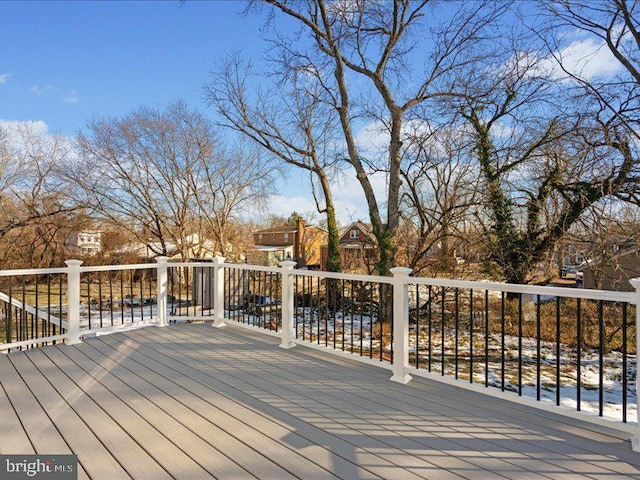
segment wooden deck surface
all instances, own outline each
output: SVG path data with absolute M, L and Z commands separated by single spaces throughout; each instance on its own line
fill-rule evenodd
M 0 356 L 0 453 L 78 454 L 81 469 L 80 478 L 107 479 L 306 479 L 475 479 L 640 479 L 640 454 L 633 452 L 623 434 L 425 379 L 415 379 L 406 386 L 389 382 L 389 371 L 299 346 L 288 351 L 277 348 L 278 339 L 234 327 L 216 329 L 207 324 L 182 324 L 163 328 L 150 328 L 94 338 L 75 346 L 63 345 Z

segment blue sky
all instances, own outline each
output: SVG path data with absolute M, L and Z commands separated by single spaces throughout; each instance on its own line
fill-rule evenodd
M 7 120 L 42 120 L 47 123 L 50 132 L 72 135 L 92 116 L 120 116 L 140 105 L 163 105 L 179 97 L 195 107 L 203 106 L 201 87 L 219 55 L 229 48 L 260 51 L 259 22 L 255 17 L 242 18 L 239 14 L 244 5 L 234 1 L 194 2 L 163 1 L 155 2 L 0 2 L 0 74 L 7 75 L 0 90 L 0 118 Z
M 244 2 L 227 0 L 178 2 L 174 1 L 100 2 L 0 2 L 0 122 L 28 121 L 45 122 L 48 133 L 74 136 L 91 117 L 116 117 L 125 115 L 140 105 L 163 106 L 179 98 L 213 116 L 213 111 L 206 109 L 202 89 L 217 61 L 227 52 L 234 49 L 257 58 L 264 52 L 265 44 L 261 39 L 261 29 L 265 20 L 256 15 L 243 16 Z M 296 170 L 284 178 L 278 179 L 276 187 L 281 195 L 274 195 L 268 211 L 286 216 L 292 211 L 311 212 L 314 207 L 305 176 Z M 356 198 L 352 204 L 349 200 L 341 217 L 347 223 L 353 215 L 365 218 L 363 198 Z M 293 28 L 279 19 L 278 27 L 283 29 Z
M 228 0 L 179 2 L 178 0 L 157 1 L 70 2 L 0 1 L 0 122 L 34 121 L 51 134 L 75 135 L 91 117 L 120 117 L 143 105 L 157 107 L 164 106 L 179 98 L 213 117 L 214 111 L 206 108 L 202 88 L 221 57 L 229 51 L 237 50 L 256 60 L 264 53 L 267 44 L 260 38 L 264 19 L 257 15 L 241 16 L 245 2 Z M 300 171 L 291 171 L 287 177 L 277 179 L 274 185 L 277 190 L 266 208 L 269 212 L 285 216 L 295 210 L 306 214 L 315 211 L 315 206 L 308 185 L 308 176 Z M 367 220 L 367 208 L 360 188 L 354 178 L 346 178 L 333 186 L 338 216 L 343 225 L 357 219 Z M 577 65 L 587 57 L 592 71 L 614 73 L 620 67 L 603 46 L 591 39 L 578 38 L 566 48 L 566 58 L 575 57 Z M 366 143 L 384 141 L 372 126 L 365 126 L 357 135 Z M 280 31 L 294 30 L 294 26 L 278 15 L 276 26 Z M 383 194 L 385 181 L 383 175 L 373 179 L 376 190 Z

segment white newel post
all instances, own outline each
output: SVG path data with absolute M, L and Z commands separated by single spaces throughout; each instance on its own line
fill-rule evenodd
M 635 292 L 636 322 L 636 349 L 638 350 L 640 346 L 640 278 L 635 278 L 630 280 L 630 284 L 635 288 Z M 640 408 L 638 408 L 639 411 L 637 424 L 637 428 L 631 440 L 632 444 L 632 449 L 637 452 L 640 452 Z M 640 375 L 636 375 L 636 392 L 640 392 Z M 636 351 L 636 368 L 638 368 L 638 362 L 640 358 L 640 352 Z
M 67 344 L 70 345 L 81 343 L 80 334 L 80 267 L 83 262 L 80 260 L 67 260 L 65 262 L 68 267 L 67 278 L 67 314 L 68 332 Z
M 402 267 L 396 267 L 389 270 L 393 276 L 393 361 L 392 370 L 393 374 L 390 380 L 396 382 L 404 384 L 408 383 L 412 378 L 407 372 L 407 368 L 409 364 L 409 351 L 408 347 L 409 333 L 409 326 L 408 291 L 407 278 L 413 269 Z
M 213 327 L 222 327 L 226 326 L 224 319 L 224 265 L 225 257 L 217 256 L 213 260 L 213 274 L 212 281 L 213 279 L 214 309 L 214 318 Z
M 281 307 L 282 319 L 281 330 L 282 340 L 279 346 L 286 349 L 294 347 L 296 343 L 293 343 L 294 333 L 294 303 L 293 280 L 293 276 L 292 272 L 296 264 L 296 261 L 281 261 L 279 264 L 282 268 L 282 303 Z
M 167 272 L 168 268 L 168 257 L 164 256 L 156 256 L 157 268 L 157 306 L 158 316 L 157 327 L 165 327 L 168 325 L 167 318 L 168 284 L 168 276 Z

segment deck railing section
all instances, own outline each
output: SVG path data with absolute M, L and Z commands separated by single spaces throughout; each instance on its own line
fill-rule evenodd
M 538 400 L 547 400 L 574 408 L 578 411 L 587 410 L 602 416 L 615 417 L 626 423 L 631 417 L 636 422 L 636 308 L 633 292 L 613 292 L 556 287 L 521 286 L 493 283 L 411 278 L 409 289 L 409 340 L 410 364 L 416 372 L 425 371 L 511 392 Z
M 389 366 L 394 382 L 407 383 L 413 375 L 437 375 L 566 406 L 579 411 L 588 410 L 600 416 L 617 417 L 622 423 L 637 422 L 637 356 L 640 292 L 640 279 L 631 280 L 636 292 L 618 292 L 411 277 L 409 268 L 394 268 L 390 277 L 321 272 L 295 269 L 295 262 L 285 261 L 278 268 L 226 263 L 220 256 L 209 262 L 168 263 L 162 256 L 153 264 L 83 267 L 80 261 L 69 260 L 66 268 L 0 271 L 0 351 L 29 348 L 63 340 L 74 344 L 87 335 L 152 324 L 162 326 L 175 321 L 212 321 L 216 327 L 232 322 L 265 330 L 282 337 L 281 347 L 289 348 L 299 343 L 357 356 Z
M 81 332 L 91 331 L 95 333 L 117 329 L 126 326 L 146 324 L 156 321 L 158 317 L 157 298 L 157 264 L 116 265 L 108 266 L 89 266 L 80 268 L 80 317 L 79 328 Z
M 37 270 L 24 270 L 0 271 L 0 351 L 6 351 L 29 348 L 59 342 L 66 338 L 66 273 L 65 269 L 41 269 Z
M 295 338 L 302 341 L 364 357 L 390 363 L 393 357 L 392 334 L 392 315 L 381 308 L 381 297 L 385 295 L 385 289 L 390 290 L 392 280 L 388 277 L 377 277 L 361 275 L 349 275 L 316 271 L 296 270 L 293 277 Z

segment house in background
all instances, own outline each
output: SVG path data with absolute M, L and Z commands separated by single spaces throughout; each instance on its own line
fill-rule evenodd
M 613 242 L 596 257 L 587 260 L 578 267 L 578 271 L 582 273 L 582 282 L 583 288 L 625 291 L 633 291 L 634 289 L 629 282 L 630 279 L 640 277 L 640 250 L 637 243 L 634 239 L 628 239 L 621 241 Z
M 312 269 L 320 268 L 320 246 L 327 242 L 327 232 L 319 227 L 306 225 L 304 219 L 298 218 L 295 226 L 286 225 L 273 227 L 257 231 L 253 233 L 254 246 L 247 251 L 247 261 L 251 264 L 267 266 L 274 266 L 287 258 L 296 261 L 299 267 L 306 267 Z
M 72 233 L 67 240 L 65 246 L 71 254 L 86 256 L 91 256 L 98 255 L 102 249 L 102 232 L 95 230 L 89 230 L 85 231 L 81 231 Z
M 360 221 L 356 221 L 343 231 L 340 237 L 339 246 L 343 270 L 345 272 L 360 273 L 370 273 L 374 271 L 378 257 L 377 242 L 375 236 L 373 235 L 371 226 Z M 321 270 L 326 270 L 326 266 L 328 255 L 328 245 L 324 244 L 321 248 Z

